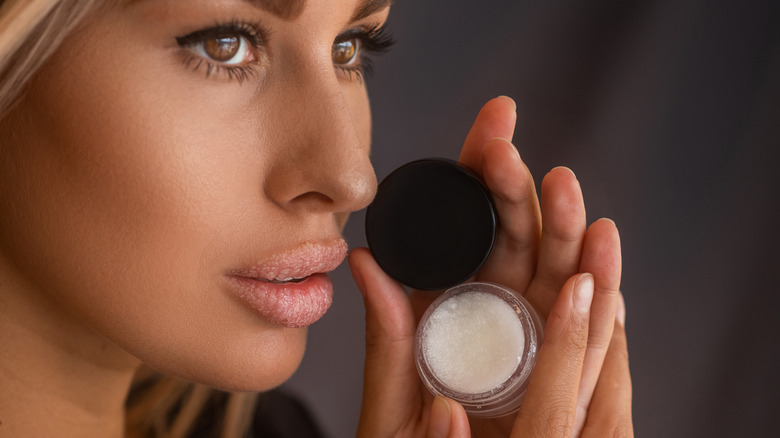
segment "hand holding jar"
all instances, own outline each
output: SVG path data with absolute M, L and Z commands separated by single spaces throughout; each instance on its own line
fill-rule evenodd
M 420 436 L 443 437 L 485 436 L 632 436 L 631 389 L 624 330 L 625 310 L 619 288 L 621 272 L 621 253 L 617 228 L 611 220 L 601 219 L 586 228 L 584 203 L 577 178 L 566 168 L 555 168 L 543 179 L 539 203 L 532 177 L 511 141 L 515 118 L 515 104 L 503 96 L 487 103 L 479 114 L 461 152 L 459 163 L 481 176 L 492 195 L 500 224 L 489 257 L 470 280 L 498 284 L 516 293 L 544 321 L 543 338 L 518 411 L 497 417 L 486 418 L 467 406 L 441 394 L 434 397 L 419 378 L 415 360 L 415 338 L 418 320 L 439 294 L 414 289 L 409 298 L 402 287 L 376 264 L 367 250 L 354 250 L 350 256 L 353 274 L 366 302 L 367 344 L 364 397 L 359 436 Z M 492 323 L 500 318 L 500 305 L 489 309 Z M 496 335 L 475 343 L 479 344 L 495 343 Z

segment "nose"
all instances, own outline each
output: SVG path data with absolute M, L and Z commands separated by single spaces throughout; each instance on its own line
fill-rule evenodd
M 369 159 L 370 139 L 370 113 L 367 96 L 364 89 L 355 84 L 345 84 L 334 75 L 332 63 L 327 74 L 322 68 L 319 72 L 299 73 L 295 81 L 288 82 L 284 95 L 284 110 L 274 112 L 273 123 L 277 132 L 271 167 L 266 169 L 264 185 L 266 196 L 283 209 L 297 213 L 307 212 L 346 213 L 367 207 L 375 195 L 377 184 L 375 173 Z

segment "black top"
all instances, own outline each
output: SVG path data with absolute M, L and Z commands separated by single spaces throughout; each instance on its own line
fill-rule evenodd
M 252 425 L 245 438 L 325 438 L 307 407 L 298 399 L 279 389 L 259 394 Z M 218 438 L 221 424 L 221 420 L 229 394 L 227 393 L 215 392 L 207 403 L 198 419 L 193 431 L 189 434 L 189 438 Z

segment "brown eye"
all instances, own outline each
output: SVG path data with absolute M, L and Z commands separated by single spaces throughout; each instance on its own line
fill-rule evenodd
M 332 59 L 335 65 L 347 65 L 353 63 L 356 57 L 358 50 L 358 40 L 353 38 L 349 40 L 334 43 L 332 49 Z
M 204 38 L 190 45 L 191 49 L 200 56 L 218 63 L 228 65 L 237 65 L 248 64 L 254 60 L 254 53 L 250 44 L 245 37 L 236 35 L 224 35 L 226 36 L 210 37 Z
M 223 62 L 229 61 L 232 58 L 237 54 L 241 44 L 239 36 L 226 36 L 224 37 L 218 37 L 204 41 L 204 52 L 212 59 L 216 61 Z

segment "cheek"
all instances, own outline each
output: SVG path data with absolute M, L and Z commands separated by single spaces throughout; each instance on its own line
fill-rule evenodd
M 371 137 L 371 112 L 367 92 L 364 85 L 359 86 L 350 86 L 345 93 L 345 98 L 350 109 L 351 115 L 356 131 L 361 143 L 365 146 L 367 155 L 370 151 Z
M 249 205 L 257 206 L 257 167 L 247 160 L 242 145 L 250 142 L 228 117 L 222 120 L 200 116 L 186 100 L 193 98 L 154 74 L 136 71 L 126 76 L 111 64 L 121 60 L 99 59 L 92 61 L 110 70 L 78 69 L 88 61 L 63 49 L 44 69 L 12 116 L 3 120 L 0 132 L 4 137 L 0 160 L 0 206 L 0 243 L 3 253 L 36 288 L 33 292 L 52 297 L 78 319 L 153 367 L 216 386 L 249 389 L 266 389 L 279 384 L 295 370 L 305 347 L 305 330 L 273 327 L 257 319 L 223 293 L 223 273 L 234 266 L 230 254 L 241 251 L 248 235 L 258 236 L 245 219 Z M 250 216 L 263 217 L 256 206 Z M 262 247 L 262 237 L 253 242 Z

